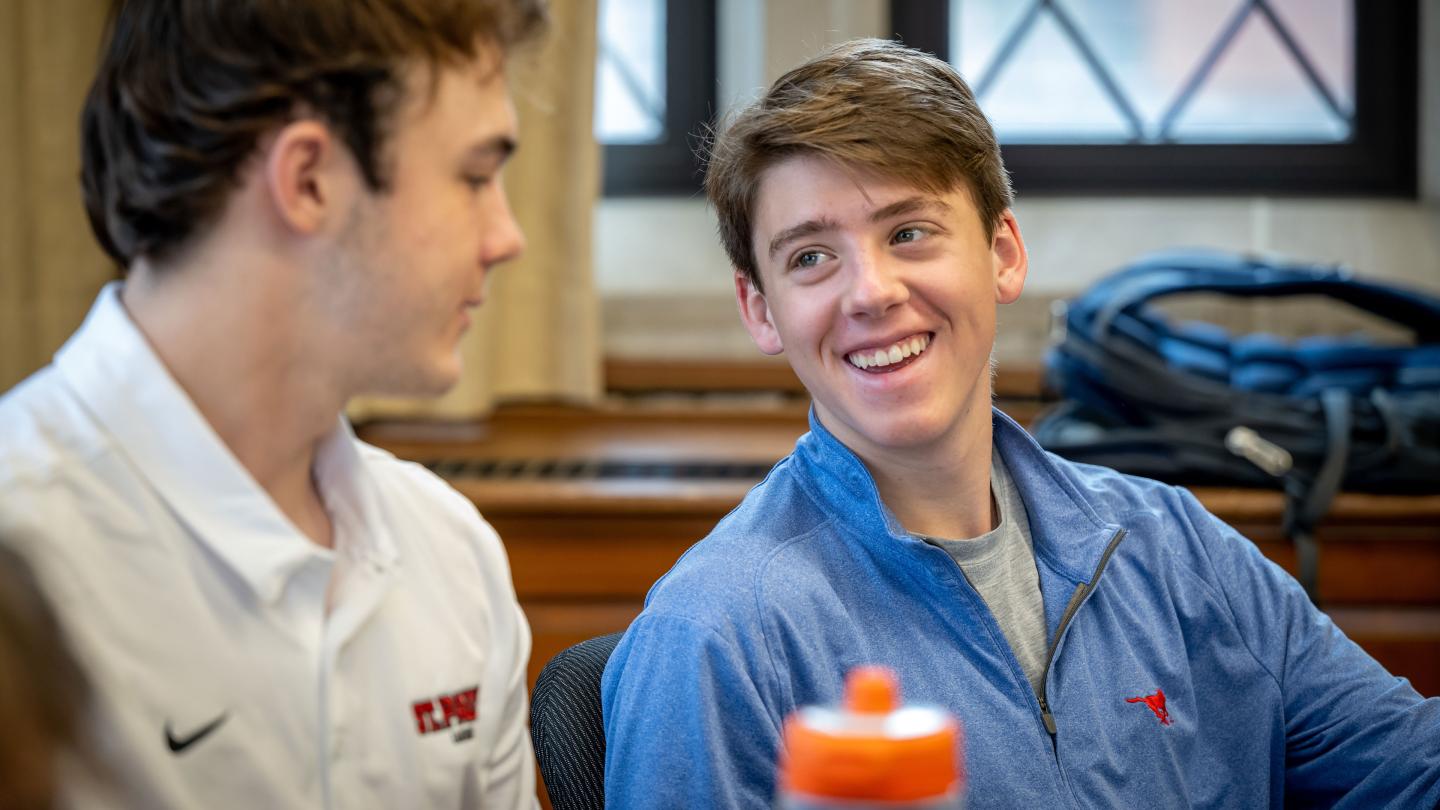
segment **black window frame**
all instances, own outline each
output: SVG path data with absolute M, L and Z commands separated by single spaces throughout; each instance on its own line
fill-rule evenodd
M 1420 25 L 1418 0 L 1353 0 L 1356 31 L 1355 68 L 1355 108 L 1351 140 L 1333 144 L 1002 144 L 1003 157 L 1018 192 L 1052 194 L 1247 194 L 1418 197 L 1418 133 Z M 892 24 L 896 39 L 949 60 L 950 4 L 947 0 L 891 0 Z
M 703 173 L 700 145 L 704 135 L 703 128 L 713 122 L 716 105 L 717 62 L 716 55 L 716 0 L 666 0 L 665 32 L 666 62 L 664 139 L 658 142 L 642 144 L 608 144 L 603 146 L 603 193 L 604 197 L 692 195 L 700 191 Z

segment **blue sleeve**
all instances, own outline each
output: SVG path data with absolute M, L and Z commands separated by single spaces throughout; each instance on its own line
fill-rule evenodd
M 660 615 L 642 615 L 629 629 L 609 661 L 602 680 L 602 710 L 606 738 L 605 787 L 607 806 L 636 810 L 648 808 L 745 808 L 769 810 L 772 802 L 781 728 L 761 697 L 761 689 L 739 649 L 715 631 L 686 619 Z
M 1405 679 L 1391 675 L 1314 606 L 1296 581 L 1232 528 L 1204 510 L 1188 491 L 1181 490 L 1188 519 L 1195 528 L 1215 573 L 1215 579 L 1250 650 L 1281 687 L 1286 732 L 1285 803 L 1332 807 L 1440 807 L 1440 698 L 1423 699 Z

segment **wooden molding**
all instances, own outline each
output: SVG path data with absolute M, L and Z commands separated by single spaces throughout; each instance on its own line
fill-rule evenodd
M 788 365 L 782 362 L 756 360 L 752 361 L 708 359 L 688 360 L 621 358 L 611 357 L 604 361 L 604 377 L 607 390 L 615 393 L 636 394 L 662 391 L 711 392 L 777 392 L 804 395 L 805 389 Z
M 621 394 L 640 394 L 661 391 L 712 392 L 777 392 L 805 396 L 806 390 L 787 364 L 771 360 L 657 359 L 610 357 L 605 360 L 604 371 L 607 390 Z M 1043 368 L 1028 366 L 1003 366 L 996 371 L 995 394 L 1003 398 L 1040 399 L 1043 392 Z

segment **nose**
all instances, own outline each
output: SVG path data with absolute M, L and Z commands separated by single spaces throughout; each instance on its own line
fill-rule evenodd
M 854 317 L 881 317 L 891 309 L 907 301 L 909 297 L 909 289 L 900 274 L 901 269 L 894 258 L 873 251 L 859 251 L 852 268 L 850 283 L 845 295 L 844 304 L 845 314 Z
M 522 231 L 512 212 L 503 185 L 498 181 L 492 185 L 491 204 L 483 207 L 481 255 L 480 259 L 483 267 L 487 269 L 518 257 L 525 249 L 525 239 Z

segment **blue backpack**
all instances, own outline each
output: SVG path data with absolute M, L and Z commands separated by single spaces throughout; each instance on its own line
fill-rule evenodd
M 1287 495 L 1284 530 L 1296 544 L 1302 581 L 1313 596 L 1318 557 L 1312 534 L 1338 490 L 1412 494 L 1440 492 L 1440 298 L 1415 290 L 1352 277 L 1341 268 L 1278 263 L 1230 254 L 1189 251 L 1151 255 L 1101 280 L 1057 312 L 1057 337 L 1046 359 L 1048 385 L 1065 399 L 1033 425 L 1040 444 L 1063 456 L 1177 484 L 1281 488 Z M 1414 345 L 1382 345 L 1363 337 L 1312 337 L 1289 341 L 1264 333 L 1234 336 L 1214 324 L 1171 321 L 1150 304 L 1159 298 L 1199 292 L 1241 297 L 1320 296 L 1357 307 L 1412 332 Z

